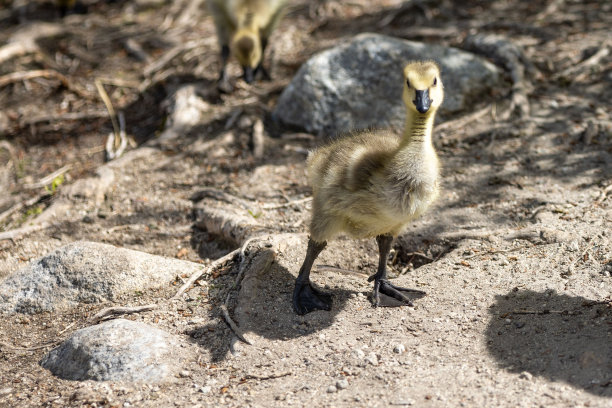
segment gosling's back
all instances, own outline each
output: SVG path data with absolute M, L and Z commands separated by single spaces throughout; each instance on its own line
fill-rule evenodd
M 279 11 L 288 0 L 208 0 L 214 18 L 217 25 L 221 25 L 228 29 L 228 37 L 220 40 L 229 41 L 233 32 L 242 27 L 252 25 L 261 31 L 263 36 L 274 28 L 279 19 Z
M 437 178 L 438 166 L 436 154 L 419 148 L 411 149 L 400 149 L 400 137 L 388 131 L 378 131 L 349 135 L 311 153 L 307 163 L 310 183 L 313 187 L 313 206 L 310 232 L 313 239 L 319 242 L 326 241 L 343 232 L 357 238 L 363 238 L 390 233 L 397 236 L 409 221 L 421 214 L 437 196 Z M 398 158 L 398 152 L 403 153 Z

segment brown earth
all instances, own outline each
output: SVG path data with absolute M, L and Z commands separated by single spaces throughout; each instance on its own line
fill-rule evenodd
M 239 268 L 237 261 L 209 272 L 182 299 L 172 299 L 184 277 L 178 277 L 174 286 L 126 295 L 117 305 L 158 304 L 154 311 L 130 316 L 191 339 L 200 354 L 173 383 L 160 385 L 78 382 L 57 379 L 37 364 L 44 354 L 73 331 L 90 324 L 89 318 L 107 305 L 85 305 L 77 310 L 55 314 L 3 316 L 0 322 L 0 406 L 446 406 L 607 407 L 612 406 L 612 212 L 612 108 L 611 5 L 604 1 L 584 1 L 404 2 L 390 0 L 378 2 L 296 1 L 274 36 L 268 58 L 274 80 L 249 86 L 239 81 L 233 95 L 219 95 L 213 86 L 219 66 L 212 22 L 206 14 L 186 10 L 187 2 L 126 1 L 89 3 L 87 14 L 72 14 L 61 20 L 49 2 L 4 2 L 0 15 L 0 45 L 21 38 L 21 51 L 0 61 L 0 187 L 7 192 L 0 198 L 1 234 L 16 231 L 12 238 L 0 241 L 0 278 L 8 275 L 33 259 L 74 240 L 91 240 L 206 264 L 243 244 L 200 228 L 198 205 L 192 198 L 206 188 L 231 210 L 236 197 L 250 204 L 248 215 L 275 234 L 294 233 L 283 240 L 274 235 L 268 249 L 275 260 L 262 271 L 249 267 L 238 291 L 234 287 Z M 396 241 L 391 266 L 400 284 L 428 292 L 409 309 L 371 308 L 367 279 L 378 262 L 375 242 L 338 239 L 324 251 L 317 263 L 333 266 L 315 273 L 314 280 L 334 296 L 334 310 L 297 317 L 290 306 L 292 284 L 305 252 L 310 190 L 304 174 L 305 153 L 320 142 L 313 136 L 281 128 L 269 118 L 276 99 L 298 68 L 312 53 L 364 31 L 459 47 L 469 33 L 497 33 L 523 48 L 526 59 L 530 116 L 506 115 L 510 101 L 507 89 L 437 129 L 434 140 L 443 164 L 443 192 L 435 207 Z M 197 83 L 207 114 L 199 125 L 176 138 L 160 141 L 172 92 L 184 83 Z M 124 157 L 105 165 L 104 146 L 113 127 L 94 80 L 100 79 L 116 111 L 123 112 L 133 144 Z M 113 166 L 115 178 L 102 197 L 79 198 L 66 193 L 78 181 L 94 177 L 97 168 Z M 220 309 L 228 296 L 232 314 L 253 344 L 240 343 L 225 322 Z M 260 157 L 253 150 L 252 129 L 259 119 L 265 124 L 264 151 Z M 9 81 L 7 74 L 47 69 L 43 77 Z M 32 49 L 25 40 L 45 28 L 55 32 L 39 38 Z M 64 166 L 71 166 L 60 176 L 43 179 Z

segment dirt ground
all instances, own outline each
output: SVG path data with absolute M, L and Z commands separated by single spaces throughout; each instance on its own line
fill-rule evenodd
M 196 195 L 206 187 L 255 204 L 249 215 L 278 233 L 297 234 L 275 250 L 275 260 L 264 277 L 256 277 L 250 290 L 233 288 L 239 268 L 233 263 L 209 273 L 180 299 L 172 299 L 185 276 L 166 288 L 124 295 L 118 305 L 158 304 L 154 311 L 131 316 L 187 338 L 200 355 L 170 384 L 126 384 L 64 381 L 38 366 L 41 357 L 108 304 L 53 314 L 3 316 L 0 322 L 0 406 L 327 406 L 434 406 L 608 407 L 612 405 L 612 61 L 611 50 L 612 4 L 605 1 L 421 1 L 295 1 L 272 39 L 267 59 L 274 80 L 248 86 L 237 79 L 234 94 L 219 94 L 214 86 L 220 63 L 212 21 L 206 13 L 189 10 L 190 1 L 89 1 L 86 14 L 75 13 L 62 18 L 49 1 L 1 1 L 0 13 L 0 188 L 0 234 L 16 233 L 0 242 L 0 279 L 38 257 L 74 240 L 89 240 L 207 264 L 241 245 L 199 227 Z M 458 47 L 469 33 L 494 33 L 505 37 L 523 50 L 530 115 L 508 114 L 510 89 L 499 90 L 435 130 L 435 142 L 443 167 L 443 191 L 436 205 L 397 240 L 389 263 L 398 283 L 428 292 L 410 308 L 371 308 L 367 279 L 378 263 L 375 242 L 342 238 L 330 244 L 316 263 L 324 264 L 312 278 L 335 298 L 333 310 L 299 317 L 290 308 L 292 286 L 305 252 L 310 190 L 303 167 L 307 151 L 322 141 L 275 124 L 270 115 L 277 98 L 299 67 L 311 54 L 365 31 Z M 52 223 L 40 221 L 73 183 L 93 176 L 105 162 L 105 143 L 113 128 L 103 94 L 125 118 L 125 130 L 132 142 L 112 184 L 101 201 L 72 199 Z M 196 84 L 208 114 L 198 126 L 173 139 L 157 140 L 166 127 L 172 93 L 183 84 Z M 250 346 L 238 341 L 222 317 L 221 306 L 229 294 L 235 318 L 254 342 Z M 252 128 L 259 119 L 265 124 L 264 154 L 253 152 Z M 230 73 L 237 78 L 240 70 L 233 64 Z M 35 71 L 32 77 L 10 75 Z

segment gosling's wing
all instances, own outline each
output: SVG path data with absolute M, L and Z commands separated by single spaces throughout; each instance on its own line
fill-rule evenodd
M 364 132 L 346 136 L 314 151 L 310 155 L 307 161 L 309 180 L 314 189 L 336 186 L 349 191 L 368 190 L 377 178 L 383 172 L 398 144 L 399 138 L 390 132 Z

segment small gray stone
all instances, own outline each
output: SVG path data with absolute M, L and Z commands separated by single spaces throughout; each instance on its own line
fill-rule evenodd
M 117 319 L 76 331 L 62 344 L 48 353 L 43 359 L 40 364 L 62 379 L 77 380 L 159 382 L 169 379 L 180 370 L 181 357 L 189 354 L 185 348 L 181 348 L 179 339 L 161 330 L 146 324 L 123 319 Z
M 199 264 L 158 256 L 101 243 L 78 241 L 62 247 L 43 257 L 33 261 L 4 280 L 0 285 L 0 311 L 26 313 L 35 313 L 75 307 L 80 303 L 94 303 L 114 300 L 121 294 L 164 285 L 172 281 L 176 275 L 190 274 L 202 268 Z
M 402 344 L 397 344 L 396 346 L 395 344 L 393 351 L 398 354 L 401 354 L 405 352 L 405 346 Z
M 349 383 L 347 379 L 342 379 L 338 381 L 337 380 L 336 387 L 338 389 L 344 389 L 348 388 L 349 384 Z
M 336 386 L 332 385 L 327 388 L 327 393 L 333 393 L 337 392 L 337 390 Z
M 524 371 L 519 374 L 519 378 L 524 379 L 528 381 L 531 381 L 533 377 L 534 376 L 530 373 L 526 371 Z
M 402 88 L 402 69 L 407 61 L 429 59 L 437 61 L 441 67 L 446 99 L 439 111 L 441 118 L 451 113 L 470 108 L 473 101 L 485 99 L 493 87 L 501 87 L 501 78 L 496 67 L 485 60 L 470 53 L 454 48 L 408 41 L 371 33 L 357 35 L 353 40 L 317 54 L 304 64 L 280 96 L 274 115 L 284 123 L 302 128 L 309 132 L 333 137 L 337 134 L 353 130 L 394 126 L 401 130 L 405 119 L 405 108 L 401 100 Z
M 367 355 L 366 360 L 367 362 L 375 366 L 377 366 L 379 363 L 377 355 L 373 352 L 371 352 Z

